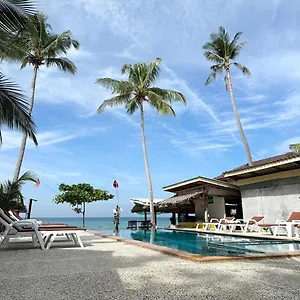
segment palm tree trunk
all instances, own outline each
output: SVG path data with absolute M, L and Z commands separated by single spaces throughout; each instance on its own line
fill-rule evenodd
M 151 178 L 149 164 L 148 158 L 146 141 L 144 123 L 144 110 L 143 105 L 142 103 L 140 107 L 141 115 L 141 126 L 142 140 L 144 157 L 146 173 L 147 177 L 149 193 L 150 214 L 151 218 L 151 227 L 154 228 L 155 228 L 156 224 L 155 217 L 154 205 L 153 200 L 153 191 Z
M 246 153 L 249 166 L 252 166 L 253 162 L 249 145 L 245 134 L 242 126 L 238 111 L 237 109 L 233 91 L 232 83 L 229 66 L 226 71 L 226 79 L 227 89 L 229 90 L 231 98 L 231 101 L 235 116 L 236 120 L 239 130 L 241 137 L 243 141 Z
M 24 133 L 22 139 L 19 155 L 15 171 L 13 181 L 14 181 L 18 180 L 20 173 L 21 168 L 25 152 L 26 147 L 27 137 L 28 137 L 26 133 Z M 28 111 L 29 115 L 31 115 L 33 110 L 35 93 L 36 83 L 37 76 L 38 70 L 38 66 L 34 66 L 33 73 L 32 81 L 31 85 L 31 89 L 30 102 Z

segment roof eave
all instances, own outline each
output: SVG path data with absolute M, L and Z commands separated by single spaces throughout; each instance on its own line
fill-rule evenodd
M 166 191 L 170 191 L 170 192 L 177 188 L 183 187 L 190 184 L 196 183 L 200 183 L 209 184 L 217 186 L 224 188 L 234 189 L 235 190 L 239 190 L 239 187 L 232 184 L 226 183 L 226 182 L 199 176 L 192 179 L 184 181 L 171 185 L 163 187 L 163 190 Z
M 231 177 L 240 175 L 257 171 L 263 170 L 274 167 L 279 166 L 280 166 L 295 162 L 299 162 L 300 161 L 300 157 L 295 157 L 297 158 L 292 158 L 287 160 L 276 162 L 271 163 L 264 165 L 255 167 L 251 167 L 246 169 L 241 170 L 232 172 L 224 172 L 223 174 L 224 178 L 229 178 Z

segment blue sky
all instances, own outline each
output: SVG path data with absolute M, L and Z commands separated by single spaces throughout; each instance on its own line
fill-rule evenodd
M 175 105 L 177 118 L 159 116 L 148 108 L 146 114 L 146 131 L 155 198 L 165 198 L 171 195 L 162 191 L 162 186 L 200 175 L 212 177 L 246 162 L 246 158 L 236 125 L 229 97 L 222 78 L 209 86 L 203 86 L 210 69 L 203 55 L 202 46 L 209 38 L 209 33 L 216 31 L 221 24 L 232 34 L 243 30 L 242 40 L 250 41 L 238 59 L 250 69 L 253 75 L 250 79 L 243 77 L 236 69 L 232 72 L 237 104 L 254 158 L 258 159 L 286 152 L 290 143 L 299 142 L 300 90 L 299 22 L 300 2 L 278 0 L 259 1 L 219 0 L 166 0 L 162 1 L 112 0 L 49 0 L 40 2 L 42 9 L 48 16 L 54 32 L 60 32 L 70 29 L 81 44 L 81 51 L 71 51 L 69 57 L 77 64 L 78 72 L 76 76 L 65 74 L 53 68 L 39 70 L 34 116 L 39 128 L 38 136 L 40 144 L 38 148 L 28 143 L 23 169 L 35 171 L 41 181 L 41 186 L 34 191 L 34 197 L 40 201 L 34 204 L 33 216 L 54 217 L 76 216 L 68 205 L 55 205 L 52 201 L 61 182 L 70 183 L 88 182 L 99 188 L 115 193 L 112 184 L 114 177 L 118 180 L 121 203 L 125 216 L 130 214 L 130 198 L 147 198 L 148 194 L 140 136 L 139 115 L 128 116 L 122 108 L 111 109 L 101 115 L 96 115 L 95 111 L 102 101 L 110 96 L 109 92 L 94 84 L 95 79 L 101 77 L 120 78 L 120 70 L 123 64 L 144 61 L 151 61 L 158 57 L 164 59 L 161 77 L 157 85 L 181 91 L 187 98 L 188 106 Z M 20 142 L 20 134 L 3 130 L 3 142 L 0 154 L 0 181 L 12 177 Z M 28 94 L 32 71 L 30 67 L 20 72 L 19 66 L 2 64 L 3 73 L 15 79 Z M 116 203 L 115 199 L 110 202 L 88 205 L 87 217 L 112 216 L 112 210 Z M 32 187 L 29 183 L 23 190 L 27 199 L 32 196 Z

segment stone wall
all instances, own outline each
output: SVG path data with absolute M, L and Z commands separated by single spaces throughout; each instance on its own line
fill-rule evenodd
M 262 215 L 264 216 L 264 223 L 274 222 L 277 220 L 287 220 L 290 215 L 293 211 L 300 211 L 300 177 L 296 177 L 292 178 L 271 180 L 264 182 L 241 186 L 242 203 L 243 207 L 243 214 L 245 219 L 249 219 L 255 216 Z

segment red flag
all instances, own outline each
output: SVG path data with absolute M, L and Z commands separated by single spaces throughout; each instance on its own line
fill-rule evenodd
M 117 181 L 115 180 L 114 179 L 113 186 L 114 188 L 118 188 L 119 186 Z
M 34 187 L 39 187 L 40 185 L 40 180 L 38 179 L 35 184 Z

